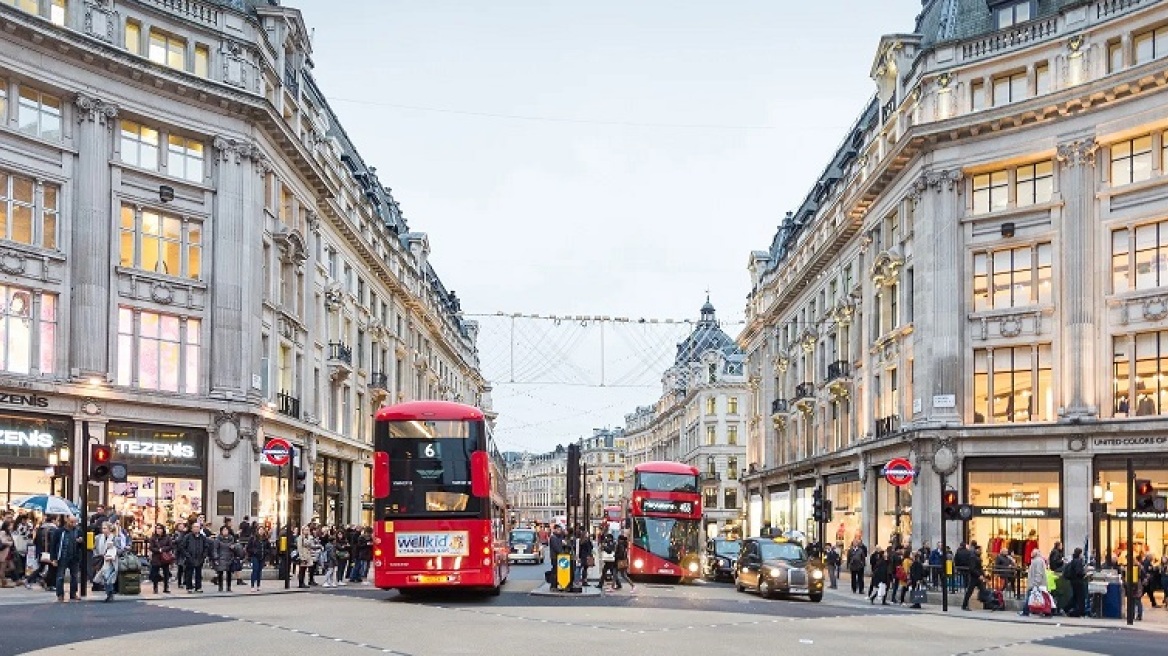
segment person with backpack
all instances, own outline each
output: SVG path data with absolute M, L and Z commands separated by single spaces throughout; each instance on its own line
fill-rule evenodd
M 1070 605 L 1063 610 L 1068 617 L 1081 617 L 1085 615 L 1087 592 L 1086 567 L 1083 557 L 1083 552 L 1082 548 L 1075 548 L 1070 561 L 1065 564 L 1062 573 L 1063 578 L 1069 582 L 1072 593 Z
M 865 564 L 867 560 L 867 549 L 859 539 L 855 539 L 848 551 L 847 560 L 847 566 L 849 571 L 852 591 L 855 594 L 864 594 L 864 580 Z

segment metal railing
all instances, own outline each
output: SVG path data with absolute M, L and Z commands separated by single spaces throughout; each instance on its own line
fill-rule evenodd
M 897 432 L 900 428 L 900 419 L 899 415 L 891 415 L 881 418 L 877 418 L 875 422 L 875 437 L 880 438 Z
M 815 384 L 812 382 L 803 382 L 795 387 L 794 398 L 796 400 L 814 397 L 816 392 Z
M 850 376 L 850 363 L 846 361 L 837 361 L 828 365 L 826 375 L 826 380 L 831 381 L 842 378 L 846 378 Z
M 376 389 L 388 390 L 388 374 L 384 373 L 374 373 L 370 375 L 368 387 Z
M 789 412 L 789 401 L 783 397 L 772 401 L 772 414 L 779 414 Z
M 299 419 L 301 415 L 300 406 L 300 400 L 287 392 L 282 391 L 277 394 L 277 410 L 282 414 Z
M 297 96 L 299 92 L 299 81 L 298 74 L 293 70 L 287 67 L 284 72 L 284 83 L 290 93 Z
M 328 342 L 329 349 L 328 360 L 338 360 L 351 365 L 352 363 L 352 348 L 342 342 Z

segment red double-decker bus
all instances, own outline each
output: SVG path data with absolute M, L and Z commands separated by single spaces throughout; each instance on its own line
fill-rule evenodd
M 633 575 L 642 576 L 669 577 L 676 580 L 691 579 L 700 576 L 702 548 L 701 530 L 702 512 L 698 483 L 699 469 L 676 462 L 658 461 L 639 464 L 634 469 L 634 483 L 630 508 L 631 532 L 629 573 Z
M 505 484 L 502 465 L 483 414 L 479 409 L 462 404 L 440 401 L 415 401 L 382 408 L 376 415 L 373 468 L 374 520 L 373 582 L 378 588 L 398 590 L 407 593 L 423 589 L 462 587 L 483 589 L 498 594 L 509 573 Z

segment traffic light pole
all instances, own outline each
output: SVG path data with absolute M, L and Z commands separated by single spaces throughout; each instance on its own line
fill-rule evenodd
M 290 563 L 286 562 L 287 554 L 287 542 L 284 531 L 283 513 L 288 504 L 285 500 L 282 504 L 282 495 L 286 500 L 288 495 L 283 492 L 284 470 L 285 464 L 277 467 L 277 497 L 276 520 L 276 540 L 278 571 L 284 581 L 285 590 L 290 588 Z M 287 466 L 291 466 L 291 455 L 288 460 Z
M 941 530 L 940 533 L 940 552 L 942 556 L 942 608 L 943 612 L 948 612 L 949 567 L 949 560 L 946 535 L 947 531 L 947 519 L 945 515 L 944 504 L 944 498 L 947 487 L 947 477 L 944 473 L 940 473 L 940 487 L 942 502 L 941 506 L 940 519 Z
M 1128 490 L 1128 509 L 1126 521 L 1127 527 L 1127 544 L 1125 588 L 1127 600 L 1127 610 L 1126 619 L 1129 626 L 1134 625 L 1135 613 L 1136 592 L 1135 577 L 1134 524 L 1135 502 L 1135 484 L 1136 478 L 1134 468 L 1133 459 L 1129 457 L 1126 462 Z
M 88 533 L 87 516 L 89 485 L 89 450 L 90 434 L 88 421 L 82 421 L 82 437 L 83 445 L 81 450 L 82 466 L 81 470 L 83 478 L 79 494 L 80 512 L 79 525 L 88 545 Z M 80 594 L 83 599 L 87 596 L 88 582 L 88 555 L 82 557 L 81 569 L 79 578 Z

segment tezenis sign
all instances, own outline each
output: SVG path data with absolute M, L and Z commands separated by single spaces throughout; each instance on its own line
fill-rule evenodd
M 52 448 L 54 445 L 54 438 L 50 433 L 42 432 L 34 429 L 30 431 L 10 430 L 0 430 L 0 445 L 9 446 L 26 446 L 40 448 Z
M 118 453 L 126 455 L 131 455 L 152 457 L 156 456 L 189 459 L 196 457 L 195 449 L 193 445 L 182 443 L 151 442 L 145 441 L 120 439 L 115 441 L 114 446 Z

